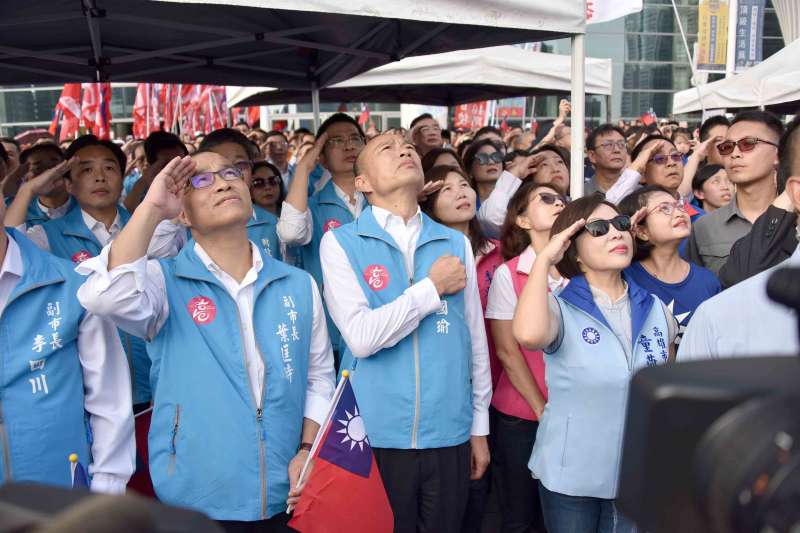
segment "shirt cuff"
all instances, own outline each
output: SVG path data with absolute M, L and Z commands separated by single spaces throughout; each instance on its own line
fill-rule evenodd
M 121 494 L 125 494 L 128 480 L 127 479 L 111 474 L 97 473 L 93 475 L 91 483 L 91 491 L 93 492 L 118 495 Z
M 324 422 L 330 407 L 330 399 L 323 396 L 317 393 L 308 391 L 306 395 L 304 413 L 304 417 L 314 421 L 321 426 Z
M 432 313 L 440 310 L 442 305 L 441 299 L 435 286 L 431 279 L 427 277 L 422 280 L 414 284 L 405 291 L 412 300 L 414 308 L 419 311 L 420 320 Z
M 490 431 L 489 420 L 489 415 L 488 408 L 473 409 L 473 421 L 471 429 L 471 436 L 484 436 L 489 435 Z
M 503 171 L 497 181 L 495 187 L 500 191 L 504 192 L 510 196 L 512 196 L 519 188 L 522 184 L 522 180 L 511 173 L 507 171 Z
M 98 255 L 80 263 L 75 267 L 75 271 L 79 274 L 86 276 L 93 274 L 96 276 L 93 286 L 98 294 L 105 292 L 110 286 L 115 281 L 122 275 L 130 272 L 134 274 L 137 291 L 141 292 L 144 288 L 144 283 L 146 274 L 147 258 L 148 257 L 144 256 L 128 264 L 123 264 L 109 271 L 108 268 L 108 258 L 110 251 L 111 243 L 104 247 Z

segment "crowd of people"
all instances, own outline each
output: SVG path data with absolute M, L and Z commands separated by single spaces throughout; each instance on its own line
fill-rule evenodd
M 25 481 L 70 486 L 69 454 L 87 463 L 92 491 L 122 494 L 137 466 L 133 415 L 152 409 L 147 462 L 156 496 L 167 503 L 201 510 L 228 531 L 289 531 L 287 510 L 302 494 L 300 475 L 334 392 L 337 372 L 347 369 L 399 533 L 480 531 L 488 507 L 498 505 L 502 532 L 631 532 L 636 526 L 615 506 L 629 381 L 638 369 L 688 360 L 799 353 L 794 314 L 765 297 L 766 279 L 779 264 L 800 264 L 797 224 L 800 210 L 800 117 L 787 124 L 765 111 L 711 117 L 693 131 L 677 125 L 603 124 L 587 132 L 583 192 L 570 191 L 570 105 L 564 100 L 556 123 L 541 137 L 519 128 L 448 132 L 430 115 L 417 116 L 408 129 L 367 130 L 346 113 L 332 114 L 317 130 L 267 131 L 241 124 L 189 139 L 162 130 L 122 145 L 86 134 L 60 146 L 47 138 L 27 147 L 5 138 L 0 146 L 1 216 L 6 228 L 0 235 L 0 482 Z

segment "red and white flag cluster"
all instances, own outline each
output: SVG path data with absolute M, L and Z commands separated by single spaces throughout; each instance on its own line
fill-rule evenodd
M 64 85 L 61 95 L 56 105 L 54 117 L 49 129 L 50 133 L 54 135 L 60 126 L 59 142 L 76 137 L 82 127 L 87 131 L 102 139 L 110 139 L 111 107 L 111 83 L 91 83 L 79 84 L 73 83 Z
M 138 138 L 143 138 L 153 131 L 161 129 L 168 131 L 190 133 L 188 134 L 206 133 L 227 126 L 228 116 L 225 86 L 186 84 L 188 85 L 164 84 L 139 84 L 133 110 L 133 135 Z

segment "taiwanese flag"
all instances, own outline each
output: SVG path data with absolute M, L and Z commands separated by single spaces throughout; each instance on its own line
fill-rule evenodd
M 335 394 L 331 410 L 310 453 L 314 463 L 289 525 L 302 533 L 339 533 L 343 531 L 350 533 L 390 533 L 394 526 L 393 514 L 377 466 L 346 370 Z

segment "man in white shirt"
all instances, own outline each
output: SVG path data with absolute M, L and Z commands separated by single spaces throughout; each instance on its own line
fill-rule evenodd
M 319 292 L 309 275 L 272 258 L 247 239 L 247 223 L 253 213 L 250 195 L 241 171 L 222 155 L 201 151 L 192 156 L 173 160 L 158 174 L 125 229 L 99 256 L 80 264 L 79 271 L 90 275 L 78 296 L 85 307 L 110 318 L 123 330 L 147 338 L 153 366 L 154 408 L 149 441 L 150 470 L 156 494 L 164 502 L 200 509 L 231 531 L 283 531 L 288 518 L 285 512 L 290 486 L 296 490 L 298 478 L 333 392 L 333 363 Z M 147 244 L 160 221 L 176 218 L 191 229 L 193 237 L 175 258 L 147 261 Z
M 320 246 L 325 295 L 329 312 L 341 332 L 345 349 L 341 368 L 351 368 L 351 380 L 394 515 L 396 532 L 437 531 L 460 531 L 471 479 L 481 478 L 488 464 L 488 406 L 492 392 L 487 345 L 471 247 L 465 235 L 440 225 L 421 213 L 416 199 L 424 184 L 421 163 L 414 146 L 395 134 L 383 134 L 369 141 L 357 159 L 356 189 L 364 193 L 370 204 L 355 221 L 325 233 Z
M 3 412 L 0 421 L 0 482 L 27 481 L 71 487 L 69 455 L 75 453 L 91 475 L 91 489 L 98 492 L 123 493 L 134 468 L 135 449 L 129 372 L 121 343 L 112 323 L 81 308 L 75 295 L 83 279 L 73 272 L 70 264 L 43 252 L 15 230 L 0 230 L 0 365 L 3 369 L 0 391 Z M 0 219 L 4 214 L 4 205 L 0 201 Z

